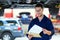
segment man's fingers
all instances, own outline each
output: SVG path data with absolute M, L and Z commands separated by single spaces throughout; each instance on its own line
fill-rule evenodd
M 51 35 L 51 31 L 47 31 L 49 32 L 46 34 Z
M 28 35 L 28 37 L 30 40 L 33 36 L 32 35 Z
M 49 31 L 45 29 L 43 29 L 43 33 L 46 34 L 51 35 L 51 31 Z
M 30 35 L 28 36 L 32 36 L 34 35 Z

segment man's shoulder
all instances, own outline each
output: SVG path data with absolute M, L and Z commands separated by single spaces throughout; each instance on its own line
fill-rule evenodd
M 51 23 L 51 20 L 47 17 L 45 15 L 45 20 L 49 22 L 50 21 Z
M 37 19 L 37 17 L 32 20 L 33 21 L 35 22 Z

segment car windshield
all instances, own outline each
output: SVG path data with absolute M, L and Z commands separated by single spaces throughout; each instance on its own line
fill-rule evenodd
M 18 23 L 14 20 L 8 20 L 6 21 L 8 24 L 12 24 L 16 25 Z
M 22 14 L 22 18 L 28 18 L 28 15 L 24 14 Z

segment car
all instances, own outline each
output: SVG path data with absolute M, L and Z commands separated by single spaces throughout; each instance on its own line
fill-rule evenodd
M 17 37 L 23 37 L 24 35 L 22 28 L 22 24 L 20 20 L 16 18 L 17 19 L 13 18 L 0 18 L 0 38 L 3 40 L 13 40 Z
M 18 14 L 21 15 L 17 17 L 20 18 L 23 24 L 29 24 L 33 18 L 30 14 L 30 12 L 22 12 Z

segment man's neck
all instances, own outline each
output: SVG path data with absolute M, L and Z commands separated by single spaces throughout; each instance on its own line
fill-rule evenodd
M 41 21 L 43 19 L 44 15 L 40 15 L 42 16 L 38 17 L 39 21 Z

